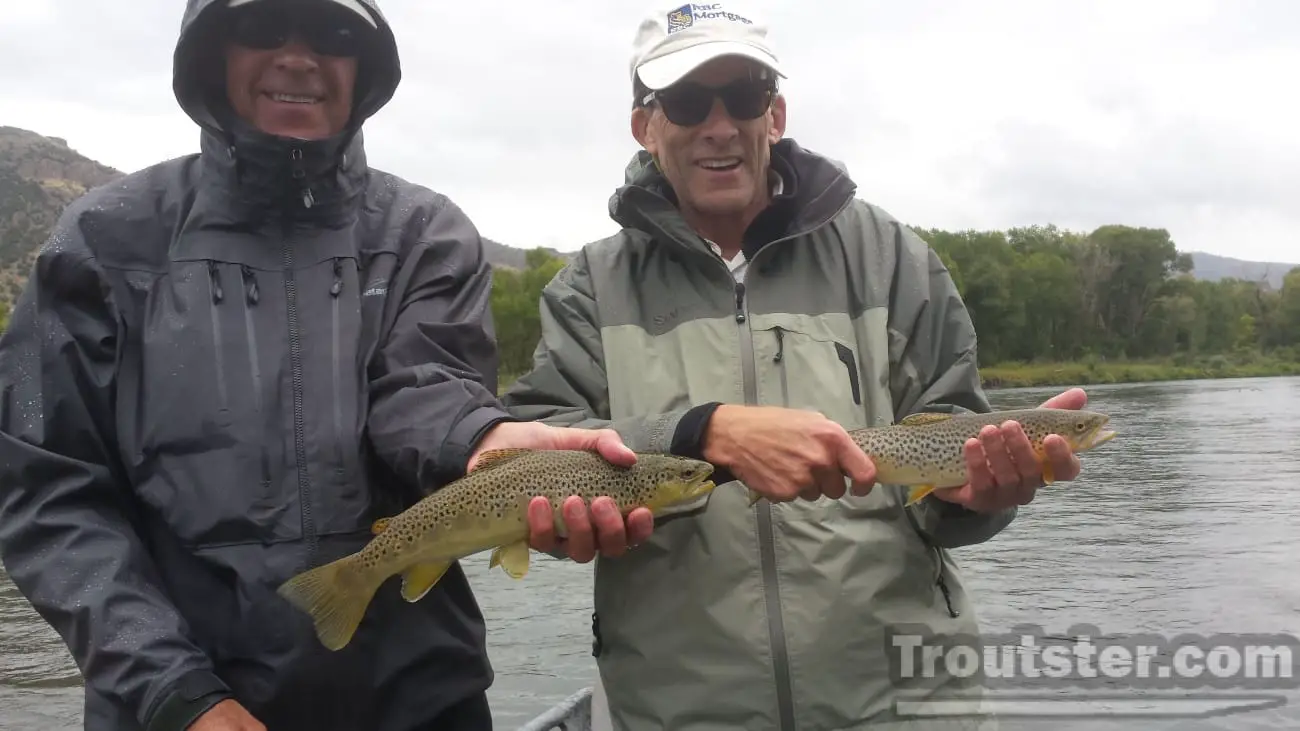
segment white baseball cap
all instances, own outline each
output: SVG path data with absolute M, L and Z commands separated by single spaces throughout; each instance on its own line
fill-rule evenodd
M 658 6 L 640 22 L 635 39 L 630 69 L 633 80 L 638 77 L 652 91 L 670 86 L 704 63 L 721 56 L 739 55 L 761 63 L 778 75 L 784 77 L 776 55 L 767 43 L 768 26 L 744 2 L 674 3 Z
M 357 0 L 329 0 L 336 4 L 352 11 L 361 16 L 373 29 L 378 27 L 377 22 L 368 9 Z M 233 8 L 248 4 L 258 0 L 228 0 L 227 6 Z

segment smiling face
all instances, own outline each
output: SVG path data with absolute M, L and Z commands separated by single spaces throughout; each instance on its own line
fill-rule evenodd
M 650 105 L 636 107 L 632 116 L 632 134 L 654 158 L 678 197 L 680 207 L 688 219 L 732 218 L 749 221 L 768 204 L 768 173 L 770 146 L 781 139 L 786 122 L 785 99 L 774 95 L 771 84 L 759 79 L 760 65 L 740 57 L 722 57 L 702 65 L 678 83 L 656 94 Z M 705 95 L 711 90 L 720 90 L 723 98 L 714 97 L 709 105 Z
M 315 6 L 309 13 L 256 2 L 233 13 L 225 52 L 227 96 L 236 115 L 267 134 L 303 139 L 320 139 L 337 134 L 346 127 L 352 111 L 361 45 L 369 29 L 354 13 L 340 8 Z

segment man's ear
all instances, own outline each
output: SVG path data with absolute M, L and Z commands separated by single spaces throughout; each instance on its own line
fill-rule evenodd
M 772 123 L 769 131 L 768 138 L 769 144 L 775 144 L 782 138 L 786 128 L 787 118 L 786 100 L 783 95 L 778 94 L 774 97 L 771 112 Z
M 650 126 L 652 114 L 651 110 L 645 107 L 637 107 L 632 110 L 630 124 L 632 135 L 642 147 L 654 154 L 655 150 L 653 149 L 654 141 Z

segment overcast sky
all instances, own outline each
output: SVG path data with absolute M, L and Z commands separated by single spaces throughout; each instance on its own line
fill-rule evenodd
M 846 162 L 863 196 L 909 224 L 947 228 L 1001 228 L 1050 222 L 1079 231 L 1110 223 L 1166 227 L 1180 248 L 1259 260 L 1300 261 L 1300 2 L 1239 0 L 990 0 L 968 1 L 760 0 L 753 4 L 772 22 L 772 41 L 788 66 L 789 137 Z M 515 246 L 545 245 L 568 251 L 616 229 L 605 206 L 636 144 L 628 129 L 628 54 L 638 18 L 650 6 L 639 0 L 433 2 L 429 0 L 382 0 L 403 52 L 404 80 L 393 101 L 366 128 L 371 163 L 448 194 L 467 211 L 484 235 Z M 171 54 L 183 0 L 132 0 L 129 4 L 96 0 L 25 0 L 7 3 L 0 25 L 0 122 L 66 138 L 75 150 L 128 171 L 197 149 L 197 127 L 177 109 L 170 87 Z

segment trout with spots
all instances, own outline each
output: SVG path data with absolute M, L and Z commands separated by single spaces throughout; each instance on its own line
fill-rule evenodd
M 1055 480 L 1045 453 L 1044 439 L 1051 434 L 1060 435 L 1076 454 L 1089 450 L 1111 440 L 1116 433 L 1108 428 L 1109 416 L 1095 411 L 1045 408 L 1044 407 L 983 413 L 948 414 L 929 412 L 913 414 L 892 425 L 859 429 L 848 432 L 853 441 L 866 452 L 876 466 L 876 483 L 911 487 L 906 504 L 916 503 L 937 488 L 960 487 L 969 480 L 963 450 L 967 440 L 977 437 L 983 426 L 1019 421 L 1042 467 L 1044 483 L 1050 484 Z M 756 502 L 762 496 L 750 490 L 750 503 Z
M 695 502 L 713 491 L 711 463 L 661 454 L 639 454 L 633 467 L 618 467 L 592 451 L 503 449 L 484 453 L 473 471 L 428 496 L 400 514 L 375 522 L 376 535 L 361 551 L 302 573 L 282 584 L 277 593 L 312 617 L 318 638 L 328 649 L 339 650 L 350 641 L 378 587 L 392 575 L 402 576 L 401 595 L 408 602 L 418 601 L 437 583 L 455 560 L 492 548 L 490 567 L 499 566 L 517 580 L 525 575 L 530 563 L 527 505 L 537 495 L 548 498 L 555 512 L 556 532 L 562 536 L 565 530 L 559 509 L 563 499 L 576 494 L 589 504 L 595 497 L 609 496 L 624 515 L 643 506 L 657 517 L 696 508 Z

